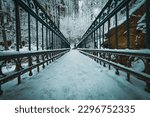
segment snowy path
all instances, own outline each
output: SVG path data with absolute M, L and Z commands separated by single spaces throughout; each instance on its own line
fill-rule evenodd
M 3 88 L 5 92 L 0 98 L 1 99 L 150 99 L 150 95 L 141 88 L 139 88 L 136 86 L 128 82 L 123 78 L 120 75 L 119 77 L 115 75 L 114 71 L 110 70 L 107 69 L 109 68 L 104 68 L 104 67 L 95 62 L 91 59 L 83 55 L 76 50 L 71 50 L 71 51 L 53 63 L 46 67 L 46 69 L 41 71 L 40 73 L 35 75 L 32 77 L 23 80 L 22 84 L 20 85 L 15 85 L 10 82 L 4 85 Z

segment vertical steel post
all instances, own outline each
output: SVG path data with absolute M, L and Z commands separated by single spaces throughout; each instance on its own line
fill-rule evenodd
M 39 49 L 39 44 L 38 31 L 38 20 L 36 18 L 36 40 L 37 52 Z M 36 5 L 36 13 L 38 16 L 38 9 Z
M 21 42 L 20 43 L 21 34 L 20 21 L 19 7 L 18 3 L 15 1 L 14 0 L 15 6 L 15 10 L 16 24 L 16 50 L 19 51 L 19 46 Z M 17 58 L 16 69 L 18 72 L 20 69 L 20 63 L 21 65 L 19 58 Z M 18 84 L 22 83 L 21 82 L 21 77 L 19 74 L 18 79 Z
M 36 48 L 38 52 L 39 48 L 39 42 L 38 29 L 38 20 L 36 18 L 36 46 L 38 48 Z M 37 63 L 41 62 L 39 60 L 39 56 L 36 56 L 37 61 L 36 59 Z M 37 16 L 38 14 L 38 7 L 36 6 L 35 7 Z M 38 74 L 40 70 L 40 68 L 41 67 L 37 66 L 37 70 Z
M 53 50 L 54 48 L 53 43 L 54 37 L 53 30 L 52 32 L 52 41 L 51 44 Z
M 36 40 L 37 52 L 39 49 L 39 44 L 38 31 L 38 20 L 36 20 Z
M 49 29 L 49 49 L 51 49 L 51 31 Z
M 19 51 L 20 40 L 21 36 L 21 32 L 19 31 L 21 31 L 20 24 L 20 20 L 19 7 L 17 2 L 15 1 L 14 0 L 15 6 L 15 10 L 16 24 L 16 51 Z
M 29 47 L 29 51 L 31 51 L 31 35 L 30 24 L 31 26 L 30 21 L 30 14 L 28 12 L 28 39 Z
M 47 36 L 48 34 L 48 40 L 47 38 L 48 43 L 47 41 L 48 45 L 47 43 L 48 47 L 49 50 L 49 44 L 50 46 L 49 41 L 49 34 L 50 36 L 49 32 L 50 34 L 49 27 L 47 31 L 48 31 L 47 34 L 48 32 Z
M 44 50 L 44 28 L 43 30 L 44 27 L 42 23 L 42 50 Z
M 147 41 L 146 39 L 147 47 L 149 50 L 150 48 L 150 0 L 146 0 L 145 4 L 146 2 L 146 35 Z
M 29 47 L 29 51 L 31 51 L 31 17 L 29 11 L 28 14 L 28 39 Z M 31 57 L 27 58 L 29 59 L 29 66 L 32 66 L 32 58 Z M 32 76 L 32 69 L 30 69 L 29 74 L 29 76 Z M 30 8 L 30 1 L 28 0 L 28 5 Z
M 99 50 L 99 39 L 100 41 L 99 37 L 100 33 L 99 35 L 99 27 L 97 30 L 97 47 Z
M 109 19 L 108 20 L 108 48 L 110 49 L 111 48 L 110 43 L 110 22 L 111 18 Z M 110 10 L 110 4 L 108 5 L 108 9 L 107 13 L 109 14 Z
M 111 48 L 110 45 L 110 18 L 108 21 L 108 48 L 110 49 Z
M 108 48 L 110 49 L 111 48 L 110 41 L 110 18 L 108 21 Z M 111 57 L 109 53 L 108 55 L 109 59 L 108 57 L 109 61 Z M 109 71 L 111 67 L 109 64 Z
M 42 23 L 42 50 L 44 50 L 44 25 Z M 45 64 L 43 62 L 42 68 L 44 69 L 45 68 Z M 44 55 L 42 55 L 42 60 L 45 61 Z M 42 18 L 43 20 L 43 16 L 42 14 Z
M 116 49 L 118 49 L 118 17 L 116 12 L 115 17 L 115 31 L 116 35 L 115 33 L 116 37 Z
M 46 49 L 48 49 L 48 30 L 46 26 Z
M 58 43 L 59 39 L 58 41 L 58 36 L 56 34 L 56 49 L 60 48 L 59 47 Z
M 105 36 L 104 27 L 105 24 L 103 24 L 103 30 L 102 34 L 103 32 L 102 37 L 102 48 L 104 48 L 104 40 Z
M 57 37 L 56 33 L 54 37 L 55 41 L 55 49 L 57 49 Z
M 101 27 L 99 27 L 99 36 L 100 40 L 99 38 L 100 43 L 99 41 L 100 48 L 101 50 L 101 40 L 102 42 L 101 38 L 102 40 L 101 36 L 102 38 Z
M 55 33 L 55 49 L 57 49 L 57 35 Z
M 55 33 L 53 33 L 53 49 L 55 49 Z
M 127 32 L 126 36 L 127 48 L 130 49 L 130 32 L 129 19 L 129 4 L 127 2 L 126 9 L 126 19 L 127 17 L 126 22 L 126 28 Z
M 95 35 L 95 31 L 93 32 L 93 36 L 94 46 L 94 50 L 96 47 L 96 41 L 95 37 L 96 39 Z
M 31 50 L 31 26 L 30 17 L 30 13 L 28 11 L 28 41 L 29 47 L 28 48 L 30 52 Z M 28 5 L 30 8 L 30 1 L 28 0 L 27 3 L 28 1 Z
M 118 49 L 118 17 L 116 12 L 115 17 L 115 29 L 116 41 L 116 49 Z M 117 1 L 115 1 L 115 8 L 117 4 Z
M 56 46 L 55 43 L 56 45 L 55 40 L 56 42 L 55 37 L 55 33 L 53 33 L 53 48 L 54 50 Z
M 46 26 L 46 49 L 48 49 L 48 28 Z M 46 19 L 46 24 L 47 22 L 47 17 Z

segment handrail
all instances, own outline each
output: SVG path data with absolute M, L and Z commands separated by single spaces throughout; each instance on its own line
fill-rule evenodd
M 11 54 L 5 54 L 3 58 L 0 61 L 6 61 L 18 59 L 18 58 L 21 59 L 25 57 L 33 57 L 46 56 L 48 55 L 49 57 L 45 60 L 41 62 L 40 63 L 38 59 L 38 62 L 35 64 L 31 64 L 31 66 L 29 66 L 26 68 L 20 69 L 19 71 L 15 71 L 10 74 L 6 75 L 8 74 L 5 75 L 3 74 L 0 74 L 4 76 L 1 78 L 0 79 L 0 84 L 3 84 L 23 74 L 35 68 L 41 66 L 39 65 L 43 65 L 43 64 L 48 62 L 49 61 L 58 57 L 64 54 L 70 50 L 68 49 L 59 49 L 59 50 L 43 51 L 39 52 L 35 52 L 25 53 L 27 52 L 18 53 L 14 54 L 14 52 L 11 56 Z M 54 54 L 52 53 L 57 53 L 56 52 L 59 54 Z M 1 58 L 3 56 L 1 55 L 0 55 Z M 1 73 L 2 73 L 2 71 L 0 68 Z M 50 56 L 52 54 L 54 55 Z M 1 68 L 3 67 L 1 66 L 0 66 Z
M 8 52 L 0 53 L 0 95 L 2 92 L 1 85 L 16 78 L 18 79 L 18 84 L 22 83 L 21 82 L 21 75 L 22 75 L 27 72 L 29 72 L 29 76 L 32 76 L 33 74 L 32 70 L 36 68 L 38 73 L 40 71 L 40 67 L 42 64 L 42 68 L 45 68 L 45 62 L 48 65 L 49 62 L 53 62 L 56 59 L 60 57 L 66 53 L 71 49 L 69 48 L 65 48 L 67 49 L 60 49 L 44 51 L 33 52 Z M 12 63 L 13 66 L 15 66 L 15 69 L 13 71 L 9 71 L 9 73 L 4 73 L 2 69 L 4 68 L 2 67 L 6 67 L 7 62 Z M 29 64 L 28 65 L 23 67 L 22 65 L 25 63 Z
M 109 64 L 119 69 L 130 73 L 140 78 L 141 77 L 146 79 L 150 81 L 150 75 L 148 74 L 136 71 L 131 68 L 129 68 L 119 64 L 117 64 L 114 62 L 112 62 L 108 60 L 101 58 L 98 57 L 94 55 L 88 53 L 81 50 L 79 51 L 84 54 L 97 59 Z
M 90 49 L 82 48 L 78 48 L 78 50 L 80 50 L 88 52 L 92 52 L 107 53 L 114 54 L 130 56 L 135 57 L 143 57 L 149 59 L 150 59 L 150 50 L 149 49 L 137 50 L 131 50 L 127 49 L 129 50 L 124 49 L 126 50 L 122 49 L 117 49 L 119 50 L 115 49 L 117 50 L 113 49 Z
M 150 80 L 150 50 L 138 50 L 140 51 L 132 50 L 127 50 L 129 51 L 124 50 L 102 49 L 104 50 L 98 49 L 91 49 L 79 48 L 78 50 L 82 53 L 90 57 L 94 58 L 94 60 L 99 61 L 104 63 L 104 67 L 106 66 L 105 64 L 108 64 L 110 70 L 110 65 L 115 67 L 116 71 L 116 74 L 119 75 L 119 71 L 117 70 L 125 71 L 127 74 L 127 80 L 130 81 L 130 74 L 133 75 L 139 79 L 145 81 L 146 83 L 146 87 L 147 91 L 150 91 L 150 84 L 149 86 Z M 133 60 L 134 62 L 134 58 L 137 58 L 142 60 L 145 66 L 145 70 L 142 72 L 137 71 L 132 68 L 131 69 L 131 64 Z
M 50 50 L 36 51 L 26 51 L 18 52 L 16 51 L 12 52 L 14 51 L 10 52 L 11 51 L 5 52 L 0 52 L 0 61 L 4 61 L 8 59 L 19 58 L 23 57 L 27 57 L 39 55 L 50 53 L 59 52 L 68 50 L 68 48 L 64 48 L 62 49 L 58 49 Z

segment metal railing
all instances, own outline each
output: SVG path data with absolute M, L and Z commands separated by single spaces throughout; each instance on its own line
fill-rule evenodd
M 32 76 L 33 74 L 32 70 L 36 68 L 37 68 L 37 72 L 41 71 L 40 70 L 40 66 L 42 66 L 42 68 L 45 68 L 46 63 L 47 65 L 52 62 L 56 59 L 60 57 L 70 50 L 71 49 L 56 49 L 54 50 L 41 51 L 33 52 L 10 52 L 0 53 L 0 84 L 1 94 L 2 92 L 1 85 L 16 78 L 18 79 L 18 84 L 22 83 L 21 82 L 21 75 L 22 75 L 27 72 L 29 72 L 29 76 Z M 14 69 L 5 71 L 3 71 L 3 68 L 6 68 L 8 66 L 14 67 Z
M 123 13 L 121 14 L 125 15 L 126 20 L 124 22 L 124 27 L 125 29 L 123 33 L 121 34 L 125 36 L 125 45 L 127 45 L 123 48 L 127 48 L 130 49 L 131 47 L 131 35 L 132 35 L 130 31 L 132 27 L 130 26 L 132 22 L 130 22 L 130 17 L 134 18 L 139 16 L 134 16 L 134 13 L 131 12 L 130 7 L 133 3 L 132 2 L 133 0 L 109 0 L 107 3 L 96 18 L 83 36 L 77 45 L 78 48 L 89 48 L 88 46 L 90 42 L 93 43 L 92 48 L 109 48 L 113 49 L 115 49 L 111 47 L 111 29 L 114 28 L 114 30 L 115 30 L 113 35 L 115 35 L 115 48 L 118 49 L 119 49 L 118 44 L 119 38 L 120 38 L 118 33 L 119 33 L 119 25 L 120 25 L 119 22 L 118 18 L 121 17 L 119 13 L 122 11 Z M 150 24 L 149 20 L 150 16 L 150 10 L 149 12 L 150 6 L 148 5 L 149 1 L 150 0 L 145 0 L 145 3 L 143 3 L 144 7 L 140 9 L 144 10 L 142 9 L 146 10 L 143 12 L 146 13 L 146 37 L 145 47 L 150 49 L 150 28 L 149 30 Z M 114 25 L 115 26 L 110 26 L 113 25 L 109 22 L 113 21 Z M 106 40 L 108 45 L 107 47 L 105 46 Z M 98 43 L 99 41 L 99 46 L 101 47 L 98 47 Z M 134 2 L 135 2 L 138 0 L 134 0 Z M 133 36 L 136 38 L 136 35 Z M 107 30 L 106 28 L 107 26 Z M 107 36 L 107 40 L 106 39 Z
M 149 91 L 150 91 L 150 50 L 144 50 L 139 51 L 133 50 L 115 50 L 109 49 L 111 50 L 95 49 L 78 49 L 80 52 L 92 58 L 99 63 L 105 67 L 108 65 L 110 71 L 112 65 L 116 70 L 116 74 L 119 75 L 119 70 L 127 73 L 127 80 L 130 81 L 131 75 L 135 76 L 137 78 L 146 82 L 146 90 Z M 134 67 L 133 69 L 132 63 L 135 61 L 137 61 L 140 60 L 142 64 L 143 62 L 144 70 L 142 71 L 137 71 Z M 143 66 L 138 66 L 141 67 Z
M 146 83 L 146 88 L 150 93 L 150 28 L 149 30 L 150 24 L 149 20 L 150 16 L 150 10 L 149 12 L 150 7 L 148 4 L 150 1 L 148 0 L 142 1 L 141 7 L 137 7 L 141 10 L 139 11 L 132 11 L 132 5 L 138 0 L 109 0 L 99 14 L 91 25 L 83 36 L 77 45 L 78 50 L 82 53 L 92 58 L 105 66 L 108 65 L 108 66 L 110 70 L 112 65 L 116 70 L 116 74 L 120 75 L 119 74 L 119 70 L 124 71 L 127 73 L 127 80 L 130 81 L 130 75 L 132 75 L 141 80 L 145 81 Z M 140 20 L 144 14 L 146 14 L 145 22 L 146 28 L 145 27 L 146 32 L 142 35 L 144 35 L 142 39 L 145 40 L 144 46 L 142 48 L 138 48 L 138 49 L 134 46 L 136 42 L 136 33 L 134 36 L 131 31 L 134 26 L 134 32 L 135 30 L 139 19 Z M 136 71 L 136 70 L 132 68 L 132 63 L 136 60 L 141 60 L 143 63 L 145 68 L 144 68 L 143 72 Z M 121 11 L 124 16 L 125 20 L 121 23 L 119 21 L 119 14 L 121 14 Z M 114 25 L 110 24 L 113 20 Z M 142 13 L 139 18 L 139 13 Z M 120 32 L 119 31 L 123 29 L 123 30 L 124 31 Z M 134 24 L 132 24 L 134 20 L 135 20 Z M 124 45 L 125 46 L 121 46 L 119 45 Z M 123 36 L 123 40 L 122 38 L 121 36 Z
M 26 73 L 29 72 L 29 76 L 33 76 L 33 69 L 37 68 L 37 72 L 39 72 L 41 68 L 45 68 L 46 63 L 47 65 L 52 62 L 56 59 L 63 55 L 70 50 L 70 44 L 68 41 L 60 31 L 42 6 L 36 1 L 38 0 L 13 0 L 14 2 L 15 11 L 16 31 L 16 41 L 15 39 L 16 45 L 16 51 L 9 52 L 3 51 L 0 52 L 0 95 L 3 93 L 2 88 L 3 84 L 16 78 L 18 79 L 18 84 L 22 83 L 21 82 L 21 76 Z M 27 14 L 27 18 L 26 18 L 22 20 L 27 20 L 27 30 L 26 32 L 28 36 L 26 40 L 27 40 L 27 43 L 28 51 L 21 51 L 20 49 L 22 46 L 21 38 L 23 37 L 22 32 L 21 32 L 24 27 L 20 27 L 22 26 L 21 17 L 21 12 L 23 12 Z M 34 43 L 34 47 L 36 47 L 36 50 L 32 51 L 33 42 L 33 38 L 31 32 L 33 33 L 34 32 L 35 38 Z M 10 66 L 14 69 L 9 70 L 5 70 L 3 69 L 9 66 Z M 31 28 L 33 25 L 35 25 L 35 31 Z M 34 21 L 34 22 L 36 24 L 30 24 Z
M 41 42 L 42 50 L 47 49 L 51 49 L 66 48 L 70 48 L 70 44 L 66 38 L 64 36 L 59 30 L 56 26 L 55 24 L 48 15 L 45 11 L 43 7 L 35 0 L 14 0 L 15 6 L 15 11 L 16 17 L 15 15 L 16 21 L 16 45 L 17 51 L 19 51 L 19 47 L 21 43 L 20 41 L 21 37 L 21 33 L 20 16 L 20 8 L 22 8 L 27 14 L 28 12 L 28 20 L 27 18 L 28 26 L 28 36 L 29 52 L 31 49 L 31 17 L 33 22 L 34 19 L 35 20 L 36 30 L 35 29 L 36 39 L 36 46 L 38 51 L 39 49 L 39 33 L 41 33 Z M 39 32 L 39 30 L 41 27 L 41 32 Z M 45 37 L 44 39 L 44 35 L 46 35 Z M 40 23 L 41 25 L 38 24 Z M 43 30 L 45 29 L 46 31 Z

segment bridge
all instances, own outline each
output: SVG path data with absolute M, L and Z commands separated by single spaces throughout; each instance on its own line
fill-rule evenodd
M 109 0 L 83 36 L 73 49 L 69 46 L 71 45 L 45 11 L 43 7 L 35 0 L 26 1 L 22 0 L 14 0 L 16 24 L 16 51 L 8 52 L 4 51 L 0 52 L 0 99 L 150 99 L 150 23 L 150 0 L 144 0 L 144 14 L 146 14 L 145 22 L 146 26 L 145 40 L 146 42 L 144 48 L 136 48 L 136 40 L 133 41 L 133 36 L 136 37 L 136 35 L 132 35 L 131 26 L 131 16 L 133 15 L 130 10 L 131 0 Z M 20 7 L 28 14 L 28 51 L 21 51 L 20 47 L 21 29 L 20 14 Z M 36 28 L 35 32 L 36 36 L 36 51 L 32 51 L 31 21 L 31 17 L 36 21 Z M 124 33 L 120 34 L 121 29 L 118 20 L 118 15 L 121 10 L 125 12 Z M 5 68 L 10 65 L 13 66 L 13 70 L 5 72 Z M 110 26 L 112 18 L 115 20 L 115 27 Z M 121 35 L 124 35 L 124 40 L 120 41 Z M 33 5 L 35 9 L 31 9 L 31 1 Z M 42 50 L 38 50 L 41 43 Z M 143 68 L 143 71 L 139 70 L 136 68 Z M 39 32 L 39 28 L 41 28 L 43 32 Z M 41 36 L 38 35 L 41 33 Z

